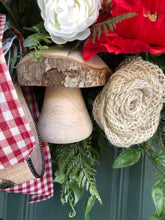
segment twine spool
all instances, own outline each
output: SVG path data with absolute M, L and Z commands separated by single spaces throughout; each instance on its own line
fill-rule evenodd
M 128 147 L 132 145 L 141 143 L 147 140 L 153 136 L 156 131 L 159 124 L 160 111 L 161 111 L 163 104 L 165 100 L 165 77 L 161 69 L 156 65 L 147 61 L 143 61 L 141 57 L 129 57 L 122 62 L 119 66 L 116 72 L 112 75 L 100 94 L 96 98 L 94 102 L 93 109 L 93 114 L 96 121 L 104 131 L 109 141 L 114 145 L 120 147 Z

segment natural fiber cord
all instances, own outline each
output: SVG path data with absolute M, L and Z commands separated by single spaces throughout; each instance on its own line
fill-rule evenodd
M 100 94 L 96 98 L 94 102 L 93 109 L 94 118 L 100 126 L 104 131 L 109 141 L 114 145 L 120 147 L 128 147 L 135 144 L 141 143 L 147 140 L 153 136 L 156 131 L 159 124 L 160 111 L 161 111 L 165 97 L 165 77 L 161 69 L 157 66 L 147 61 L 143 61 L 141 57 L 129 57 L 122 62 L 119 66 L 116 72 L 112 75 Z

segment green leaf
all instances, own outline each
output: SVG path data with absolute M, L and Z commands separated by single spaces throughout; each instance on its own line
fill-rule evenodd
M 63 184 L 65 180 L 66 177 L 64 173 L 62 172 L 56 171 L 55 173 L 55 177 L 54 182 L 56 182 L 60 184 Z
M 155 214 L 151 216 L 146 220 L 165 220 L 165 218 L 156 217 Z
M 46 31 L 44 26 L 44 22 L 42 20 L 41 22 L 36 25 L 35 25 L 31 27 L 22 27 L 26 30 L 32 32 L 42 33 L 46 33 Z
M 116 159 L 112 167 L 116 169 L 117 168 L 122 168 L 127 167 L 133 165 L 138 162 L 141 156 L 141 151 L 139 149 L 135 149 L 129 148 L 127 149 L 120 153 L 120 154 Z
M 161 150 L 157 156 L 157 158 L 156 159 L 160 162 L 162 166 L 165 166 L 165 149 L 164 149 L 162 150 Z
M 152 188 L 152 196 L 154 204 L 156 209 L 156 213 L 158 217 L 159 217 L 164 214 L 165 216 L 165 180 L 164 178 L 160 180 L 156 183 L 154 185 Z
M 84 192 L 84 187 L 79 187 L 76 181 L 73 181 L 69 183 L 71 189 L 72 189 L 74 196 L 74 205 L 76 205 L 78 203 L 82 196 Z
M 29 47 L 36 46 L 38 45 L 40 41 L 44 40 L 44 42 L 47 38 L 48 40 L 50 36 L 46 33 L 35 33 L 31 35 L 25 39 L 24 43 L 24 47 Z
M 24 40 L 24 47 L 28 47 L 35 46 L 39 43 L 40 39 L 41 41 L 43 37 L 42 34 L 35 33 L 35 34 L 30 35 L 29 37 Z
M 44 45 L 40 47 L 40 50 L 45 50 L 49 48 L 48 46 Z
M 86 201 L 84 208 L 85 220 L 90 220 L 89 214 L 95 203 L 95 201 L 96 197 L 92 195 L 90 195 Z

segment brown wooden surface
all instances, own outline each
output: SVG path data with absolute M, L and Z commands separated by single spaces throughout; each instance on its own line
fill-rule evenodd
M 77 51 L 68 55 L 66 51 L 58 52 L 59 51 L 51 52 L 54 50 L 48 50 L 42 54 L 43 57 L 44 58 L 38 61 L 32 57 L 28 56 L 24 57 L 20 63 L 17 68 L 17 72 L 18 80 L 20 85 L 31 86 L 42 86 L 65 87 L 80 87 L 78 88 L 100 86 L 105 84 L 111 73 L 111 71 L 106 64 L 102 61 L 100 57 L 96 56 L 87 62 L 84 61 L 81 54 Z

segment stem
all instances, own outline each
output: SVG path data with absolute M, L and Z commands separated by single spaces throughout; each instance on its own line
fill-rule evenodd
M 165 172 L 160 168 L 150 155 L 147 150 L 147 144 L 145 143 L 144 142 L 143 147 L 145 153 L 151 161 L 152 163 L 163 176 L 165 176 Z

